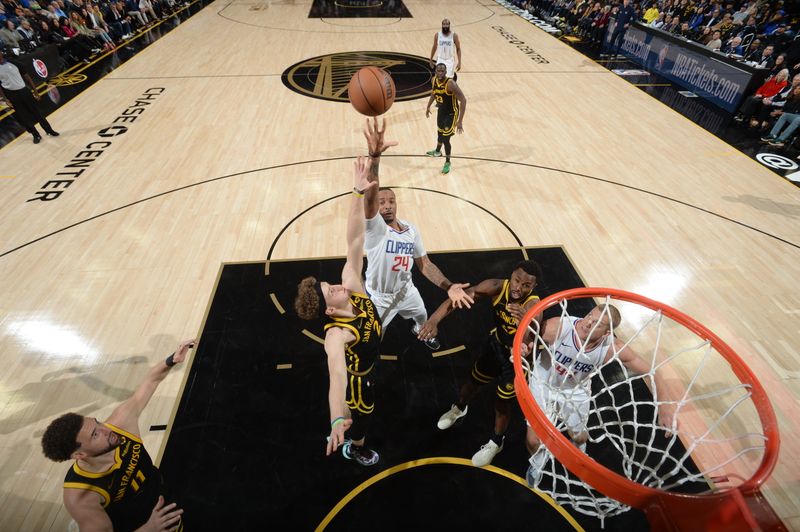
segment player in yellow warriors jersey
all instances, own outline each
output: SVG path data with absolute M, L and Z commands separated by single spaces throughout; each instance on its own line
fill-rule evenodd
M 516 264 L 509 279 L 488 279 L 465 291 L 475 298 L 491 299 L 495 325 L 488 336 L 484 349 L 473 365 L 470 379 L 462 384 L 457 403 L 453 404 L 450 410 L 441 416 L 437 425 L 442 430 L 450 428 L 459 419 L 467 414 L 468 402 L 474 397 L 480 386 L 496 380 L 495 416 L 494 431 L 490 439 L 472 457 L 473 464 L 479 467 L 489 465 L 493 458 L 503 449 L 504 435 L 508 426 L 512 407 L 515 402 L 514 369 L 510 358 L 513 339 L 524 313 L 540 299 L 533 291 L 541 279 L 541 270 L 538 264 L 530 259 Z M 433 314 L 423 327 L 420 334 L 421 338 L 437 334 L 439 322 L 454 309 L 447 299 Z
M 432 92 L 426 107 L 426 117 L 430 116 L 430 107 L 435 100 L 437 107 L 437 145 L 435 149 L 427 152 L 428 156 L 441 156 L 441 150 L 444 145 L 446 160 L 441 173 L 449 173 L 451 166 L 451 148 L 450 139 L 456 132 L 463 133 L 463 120 L 466 110 L 467 101 L 465 96 L 455 80 L 447 77 L 447 66 L 442 63 L 436 65 L 435 75 L 432 81 Z
M 365 289 L 361 275 L 363 264 L 363 249 L 365 236 L 364 193 L 378 183 L 369 180 L 371 160 L 360 156 L 355 163 L 354 182 L 347 222 L 347 258 L 341 274 L 341 285 L 318 281 L 312 277 L 304 278 L 299 285 L 294 307 L 299 317 L 308 320 L 321 314 L 326 318 L 324 348 L 328 358 L 330 431 L 326 454 L 334 453 L 341 445 L 343 455 L 365 466 L 374 465 L 379 459 L 378 453 L 365 446 L 367 423 L 374 409 L 374 391 L 370 373 L 378 356 L 381 332 L 380 318 Z
M 66 509 L 82 531 L 183 531 L 182 510 L 176 508 L 176 503 L 165 504 L 161 475 L 142 444 L 138 423 L 139 417 L 160 383 L 175 365 L 184 361 L 190 348 L 194 346 L 195 340 L 186 340 L 180 344 L 174 353 L 151 368 L 132 396 L 117 407 L 103 424 L 95 418 L 72 413 L 64 414 L 49 424 L 42 438 L 42 448 L 46 457 L 55 461 L 76 460 L 65 476 L 63 499 Z

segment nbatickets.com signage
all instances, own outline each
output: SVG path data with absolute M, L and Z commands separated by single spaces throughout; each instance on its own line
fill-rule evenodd
M 391 52 L 358 51 L 325 55 L 307 59 L 286 69 L 282 75 L 283 84 L 296 93 L 314 98 L 339 102 L 348 102 L 348 84 L 353 74 L 363 67 L 374 66 L 387 71 L 392 77 L 395 84 L 396 94 L 395 101 L 407 101 L 430 96 L 433 73 L 427 58 L 406 54 Z

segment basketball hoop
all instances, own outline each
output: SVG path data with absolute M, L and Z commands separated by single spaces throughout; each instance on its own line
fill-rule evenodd
M 754 373 L 726 343 L 696 320 L 667 305 L 630 292 L 605 288 L 579 288 L 556 293 L 538 302 L 522 319 L 513 344 L 516 395 L 526 418 L 545 448 L 545 474 L 552 487 L 533 486 L 580 511 L 603 519 L 635 507 L 645 511 L 653 530 L 786 530 L 759 490 L 777 463 L 779 444 L 777 421 L 769 399 Z M 641 318 L 642 323 L 620 350 L 609 348 L 610 360 L 593 370 L 588 379 L 602 383 L 602 393 L 590 392 L 593 423 L 585 424 L 591 445 L 609 447 L 622 464 L 615 471 L 581 451 L 562 432 L 567 430 L 558 417 L 569 397 L 563 384 L 551 393 L 561 402 L 539 406 L 531 391 L 536 373 L 520 353 L 524 335 L 534 342 L 534 358 L 541 347 L 541 357 L 553 354 L 540 335 L 540 324 L 532 318 L 556 306 L 561 310 L 561 324 L 578 323 L 569 319 L 567 304 L 594 298 L 599 304 L 621 305 L 623 327 L 630 316 Z M 604 377 L 611 364 L 619 364 L 617 354 L 633 342 L 649 342 L 651 372 L 641 377 L 618 371 L 624 377 L 615 381 Z M 665 390 L 655 389 L 655 371 L 677 375 L 683 391 L 671 399 Z M 656 424 L 660 404 L 674 406 L 681 426 L 673 424 L 671 433 Z M 698 493 L 684 493 L 689 482 L 709 487 Z M 645 400 L 634 397 L 646 382 L 650 392 Z M 601 394 L 613 394 L 611 407 L 603 406 Z M 757 418 L 761 427 L 746 428 L 740 421 L 746 417 L 752 425 Z M 694 462 L 703 454 L 712 458 L 708 464 Z M 647 352 L 638 347 L 635 351 L 647 361 Z M 569 471 L 561 472 L 553 457 Z M 731 375 L 726 386 L 720 374 Z M 615 338 L 615 327 L 611 325 L 610 338 Z M 692 430 L 682 428 L 687 419 Z M 577 494 L 575 485 L 580 485 L 583 494 Z M 729 457 L 719 449 L 730 449 Z M 704 381 L 704 371 L 712 375 Z

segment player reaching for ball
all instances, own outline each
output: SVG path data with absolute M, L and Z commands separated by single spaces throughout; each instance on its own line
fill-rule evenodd
M 411 269 L 415 264 L 429 281 L 446 291 L 451 302 L 456 308 L 469 307 L 474 300 L 463 291 L 469 284 L 452 283 L 427 256 L 420 233 L 414 225 L 397 217 L 397 206 L 395 192 L 389 188 L 379 188 L 379 168 L 381 154 L 390 147 L 396 145 L 396 141 L 385 141 L 386 119 L 380 125 L 375 117 L 371 122 L 368 118 L 364 134 L 366 138 L 371 159 L 369 180 L 377 185 L 370 188 L 366 193 L 364 212 L 366 220 L 366 236 L 364 245 L 367 256 L 366 287 L 371 299 L 379 311 L 383 327 L 387 327 L 395 316 L 413 320 L 412 334 L 418 335 L 420 329 L 427 319 L 427 312 L 419 291 L 413 283 Z M 440 347 L 439 341 L 433 336 L 425 340 L 425 344 L 434 351 Z
M 341 446 L 344 456 L 366 466 L 374 465 L 379 459 L 378 453 L 364 445 L 368 422 L 374 409 L 374 386 L 370 375 L 378 355 L 382 328 L 380 318 L 364 287 L 361 275 L 363 260 L 364 233 L 363 208 L 365 193 L 377 185 L 369 180 L 370 161 L 360 156 L 355 164 L 353 193 L 347 219 L 347 258 L 341 274 L 341 284 L 335 285 L 308 277 L 299 284 L 294 306 L 299 318 L 309 320 L 321 315 L 326 317 L 324 348 L 327 355 L 329 376 L 329 394 L 330 432 L 327 448 L 328 456 Z
M 426 117 L 430 117 L 430 107 L 435 99 L 437 107 L 437 128 L 438 132 L 437 145 L 435 149 L 427 152 L 428 156 L 441 156 L 441 150 L 444 145 L 446 160 L 441 172 L 446 175 L 451 170 L 451 148 L 450 139 L 456 132 L 463 133 L 463 120 L 466 110 L 467 99 L 455 81 L 447 77 L 447 66 L 441 63 L 436 66 L 435 75 L 432 81 L 432 92 L 426 107 Z

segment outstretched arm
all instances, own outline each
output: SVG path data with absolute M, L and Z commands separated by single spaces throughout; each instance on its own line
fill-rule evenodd
M 446 291 L 451 302 L 458 308 L 464 307 L 469 308 L 474 303 L 474 299 L 463 290 L 469 286 L 469 283 L 454 283 L 449 280 L 433 262 L 429 259 L 427 255 L 424 255 L 415 259 L 415 263 L 424 276 L 432 283 Z
M 418 338 L 424 341 L 434 337 L 438 334 L 438 323 L 453 311 L 455 307 L 450 299 L 444 301 L 422 326 L 418 334 Z M 500 293 L 502 289 L 504 280 L 500 279 L 489 279 L 483 281 L 474 287 L 470 287 L 466 289 L 467 295 L 474 300 L 485 297 L 493 297 Z
M 395 141 L 384 141 L 384 134 L 386 130 L 386 119 L 384 118 L 380 127 L 379 126 L 377 117 L 372 119 L 372 123 L 367 118 L 364 133 L 368 146 L 368 151 L 370 158 L 369 174 L 368 180 L 377 183 L 365 192 L 364 209 L 365 219 L 370 220 L 378 213 L 379 207 L 378 203 L 379 179 L 379 173 L 380 155 L 390 147 L 399 144 Z
M 459 103 L 459 110 L 457 126 L 457 133 L 463 133 L 463 119 L 465 115 L 466 111 L 467 101 L 465 96 L 463 92 L 454 80 L 450 79 L 448 82 L 448 86 L 454 94 L 456 98 Z
M 658 396 L 658 420 L 659 424 L 670 432 L 676 431 L 678 426 L 675 416 L 676 405 L 665 402 L 669 400 L 669 394 L 661 376 L 658 371 L 654 371 L 652 385 L 647 378 L 644 382 L 651 388 L 651 392 L 654 396 Z M 624 346 L 624 343 L 617 339 L 614 339 L 614 349 L 618 351 L 619 360 L 631 371 L 639 375 L 648 374 L 651 370 L 651 365 L 629 347 Z M 610 350 L 607 359 L 612 356 Z
M 149 370 L 143 381 L 137 388 L 132 397 L 120 404 L 106 421 L 134 434 L 139 434 L 138 419 L 144 409 L 154 394 L 158 386 L 165 378 L 173 366 L 184 361 L 189 350 L 195 346 L 194 338 L 180 343 L 175 352 L 164 360 L 160 361 Z
M 327 446 L 327 455 L 333 454 L 344 441 L 344 434 L 346 430 L 352 423 L 352 419 L 346 419 L 347 412 L 345 407 L 347 375 L 345 361 L 345 344 L 355 339 L 350 332 L 338 327 L 332 327 L 326 332 L 325 343 L 325 349 L 328 361 L 329 379 L 329 409 L 331 425 L 331 430 Z
M 370 163 L 370 158 L 358 157 L 354 165 L 354 185 L 348 217 L 346 234 L 347 240 L 347 258 L 342 273 L 342 284 L 350 291 L 364 292 L 364 288 L 361 276 L 363 265 L 363 250 L 365 230 L 364 211 L 364 200 L 365 194 L 370 188 L 375 187 L 377 183 L 368 179 Z

